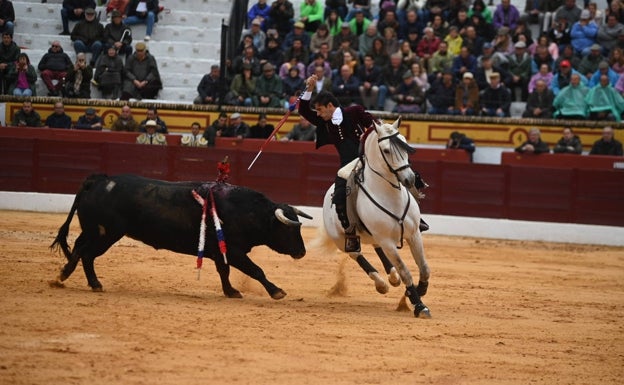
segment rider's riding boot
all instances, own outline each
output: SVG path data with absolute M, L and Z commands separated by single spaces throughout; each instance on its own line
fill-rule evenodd
M 421 217 L 419 227 L 421 233 L 426 231 L 429 230 L 429 226 Z
M 351 226 L 348 219 L 346 211 L 346 205 L 342 205 L 336 204 L 336 211 L 341 224 L 345 230 L 345 252 L 358 252 L 361 250 L 360 241 L 360 236 L 356 235 L 354 226 Z

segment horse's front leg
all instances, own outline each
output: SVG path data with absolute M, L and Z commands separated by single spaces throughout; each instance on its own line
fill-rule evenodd
M 424 296 L 426 294 L 428 287 L 428 283 L 430 276 L 430 270 L 427 263 L 424 252 L 424 249 L 422 241 L 422 237 L 420 233 L 416 233 L 411 239 L 407 239 L 412 255 L 419 269 L 419 281 L 417 289 L 420 296 Z
M 373 267 L 361 253 L 354 252 L 348 253 L 351 258 L 355 260 L 358 264 L 367 274 L 375 283 L 376 290 L 382 294 L 386 294 L 389 290 L 389 286 L 380 275 L 377 270 Z

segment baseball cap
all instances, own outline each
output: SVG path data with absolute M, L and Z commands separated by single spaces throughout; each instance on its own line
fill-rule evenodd
M 571 67 L 571 64 L 569 60 L 562 60 L 560 64 L 561 67 Z
M 580 15 L 580 19 L 589 19 L 591 15 L 590 14 L 589 10 L 585 9 L 583 9 Z
M 87 108 L 85 111 L 86 114 L 88 115 L 92 115 L 96 114 L 96 110 L 93 108 Z
M 470 72 L 466 72 L 463 74 L 463 78 L 466 79 L 466 78 L 473 79 L 474 77 L 474 75 Z
M 95 14 L 95 10 L 92 8 L 86 8 L 85 10 L 85 14 Z
M 294 23 L 294 27 L 297 28 L 302 28 L 302 30 L 305 26 L 303 22 L 299 21 L 298 21 Z

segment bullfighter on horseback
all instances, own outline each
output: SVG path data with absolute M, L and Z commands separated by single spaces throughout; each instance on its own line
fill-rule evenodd
M 345 166 L 360 156 L 360 139 L 367 129 L 373 126 L 374 117 L 360 105 L 353 105 L 346 107 L 341 107 L 339 102 L 334 95 L 326 91 L 321 91 L 312 100 L 312 93 L 317 85 L 317 78 L 314 73 L 306 81 L 306 89 L 299 104 L 298 113 L 317 127 L 316 149 L 328 144 L 334 144 L 339 154 L 341 167 Z M 351 252 L 360 251 L 360 240 L 355 231 L 355 224 L 350 223 L 347 213 L 347 180 L 337 175 L 335 179 L 335 184 L 332 202 L 335 206 L 337 215 L 345 232 L 345 251 Z M 417 176 L 415 185 L 417 189 L 427 186 L 416 171 Z M 430 227 L 421 219 L 420 231 L 425 231 Z

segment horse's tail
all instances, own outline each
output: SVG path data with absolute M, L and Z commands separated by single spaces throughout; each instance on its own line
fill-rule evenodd
M 317 228 L 316 237 L 310 242 L 309 247 L 310 249 L 314 249 L 323 254 L 334 253 L 337 249 L 335 244 L 330 237 L 324 225 L 322 224 Z

